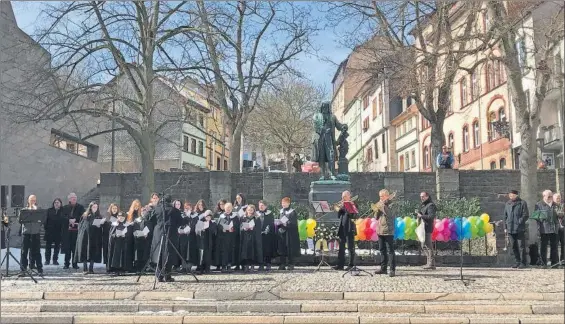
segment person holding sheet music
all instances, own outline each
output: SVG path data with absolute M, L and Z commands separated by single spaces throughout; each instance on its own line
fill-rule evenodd
M 196 270 L 199 274 L 210 273 L 210 267 L 212 263 L 213 249 L 213 237 L 216 232 L 216 225 L 212 220 L 213 214 L 211 210 L 207 210 L 205 205 L 204 200 L 198 200 L 196 207 L 196 211 L 198 214 L 198 221 L 195 226 L 195 230 L 197 238 L 197 242 L 199 254 L 199 262 Z
M 66 223 L 63 226 L 62 244 L 65 255 L 65 260 L 64 269 L 69 269 L 69 266 L 74 257 L 78 232 L 78 225 L 86 209 L 81 204 L 77 203 L 77 195 L 71 192 L 68 196 L 68 204 L 63 209 L 63 215 Z M 75 269 L 79 269 L 78 265 L 73 261 L 72 267 Z
M 261 221 L 261 234 L 262 242 L 263 262 L 259 269 L 260 271 L 264 270 L 263 263 L 266 267 L 266 271 L 270 271 L 272 258 L 276 257 L 276 243 L 275 224 L 274 215 L 268 208 L 266 203 L 262 199 L 258 204 L 258 217 Z
M 109 207 L 106 216 L 102 225 L 102 243 L 103 261 L 105 265 L 108 265 L 109 247 L 110 231 L 113 222 L 117 221 L 117 216 L 119 212 L 119 208 L 117 204 L 113 203 Z
M 231 272 L 231 268 L 233 257 L 233 249 L 235 234 L 235 228 L 239 228 L 240 224 L 238 215 L 233 212 L 233 205 L 230 203 L 225 203 L 223 207 L 224 211 L 217 219 L 217 225 L 216 238 L 214 248 L 214 263 L 220 268 L 223 273 Z M 233 226 L 238 223 L 237 227 Z
M 258 265 L 263 266 L 262 239 L 261 235 L 262 229 L 261 220 L 256 214 L 256 209 L 254 205 L 250 204 L 246 207 L 245 216 L 242 220 L 240 227 L 241 233 L 241 264 L 242 262 L 244 272 L 249 272 L 254 270 L 254 265 Z
M 344 270 L 348 271 L 354 267 L 355 251 L 355 243 L 354 238 L 356 234 L 356 228 L 354 220 L 358 218 L 358 211 L 351 199 L 351 193 L 345 190 L 342 194 L 342 200 L 339 206 L 338 215 L 340 222 L 338 233 L 339 242 L 338 261 L 337 265 L 332 268 L 335 270 Z M 349 253 L 349 262 L 347 268 L 344 268 L 345 262 L 345 247 L 346 243 Z
M 387 274 L 391 277 L 395 277 L 396 259 L 394 245 L 394 232 L 395 228 L 394 217 L 389 207 L 395 195 L 391 195 L 388 190 L 384 189 L 379 191 L 379 202 L 377 203 L 374 215 L 380 225 L 378 229 L 379 245 L 381 256 L 381 264 L 379 269 L 375 271 L 375 274 Z M 390 253 L 390 272 L 388 272 L 388 267 L 389 255 Z
M 24 222 L 20 218 L 21 232 L 23 236 L 23 244 L 20 258 L 22 274 L 27 269 L 28 263 L 28 253 L 30 256 L 30 263 L 34 263 L 38 272 L 42 275 L 43 271 L 40 250 L 40 237 L 41 223 L 35 222 L 28 223 Z M 23 210 L 36 210 L 38 209 L 36 205 L 37 200 L 35 195 L 29 195 L 28 200 L 27 207 Z
M 60 249 L 61 240 L 62 232 L 63 218 L 62 209 L 63 204 L 61 199 L 57 198 L 52 202 L 52 207 L 47 210 L 47 215 L 44 227 L 45 232 L 44 236 L 45 244 L 45 265 L 50 265 L 52 247 L 53 245 L 53 265 L 59 265 L 58 260 Z
M 276 221 L 277 227 L 277 252 L 280 257 L 280 263 L 279 270 L 294 270 L 294 259 L 300 256 L 300 241 L 298 229 L 298 217 L 296 212 L 290 206 L 291 200 L 287 196 L 281 200 L 282 209 L 280 211 L 280 218 Z
M 79 262 L 83 262 L 83 269 L 84 273 L 93 274 L 93 264 L 102 262 L 102 231 L 101 227 L 102 223 L 102 217 L 100 214 L 98 202 L 90 202 L 88 209 L 82 216 L 78 228 L 76 248 L 73 261 L 75 264 Z M 88 269 L 87 267 L 87 263 L 89 263 Z
M 182 258 L 187 261 L 189 260 L 189 234 L 191 229 L 190 224 L 192 212 L 192 208 L 191 204 L 187 201 L 185 201 L 183 206 L 183 210 L 181 215 L 182 219 L 180 225 L 178 229 L 179 241 L 179 252 Z M 179 271 L 185 271 L 189 269 L 182 269 L 182 260 L 178 260 L 180 261 L 176 265 Z
M 131 270 L 131 259 L 128 255 L 126 236 L 128 230 L 132 230 L 130 227 L 125 225 L 126 219 L 125 215 L 121 212 L 118 212 L 116 220 L 111 223 L 109 242 L 109 253 L 107 267 L 108 271 L 115 273 L 118 275 L 122 274 Z
M 245 210 L 247 206 L 246 199 L 243 193 L 238 193 L 236 196 L 235 203 L 234 201 L 233 207 L 234 211 L 240 215 L 240 217 L 243 217 L 245 214 L 241 211 L 245 211 Z

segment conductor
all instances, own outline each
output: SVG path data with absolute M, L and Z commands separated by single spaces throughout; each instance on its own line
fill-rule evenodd
M 172 199 L 170 195 L 165 195 L 163 203 L 155 206 L 151 213 L 150 218 L 151 222 L 155 224 L 151 249 L 151 263 L 156 264 L 160 282 L 173 282 L 174 280 L 171 275 L 172 264 L 177 264 L 177 255 L 174 247 L 171 243 L 178 241 L 178 235 L 177 228 L 181 225 L 182 217 L 180 211 L 172 206 Z
M 344 270 L 349 271 L 354 267 L 355 249 L 355 245 L 354 238 L 356 234 L 356 227 L 353 221 L 358 218 L 358 214 L 356 208 L 351 200 L 351 193 L 345 190 L 342 194 L 342 200 L 336 208 L 338 208 L 338 216 L 340 219 L 340 223 L 338 231 L 339 243 L 338 264 L 332 268 L 335 270 Z M 349 253 L 349 262 L 347 268 L 344 269 L 345 261 L 345 248 L 346 242 Z

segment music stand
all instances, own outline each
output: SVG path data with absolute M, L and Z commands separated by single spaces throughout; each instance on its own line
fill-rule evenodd
M 361 269 L 355 265 L 354 265 L 342 275 L 342 279 L 346 274 L 350 274 L 352 276 L 358 276 L 362 272 L 367 274 L 372 277 L 373 275 L 365 270 Z M 348 214 L 359 214 L 359 212 L 356 206 L 355 205 L 352 201 L 346 201 L 348 202 L 343 202 L 343 206 Z M 348 242 L 354 244 L 356 243 L 354 242 Z
M 468 286 L 471 282 L 475 281 L 474 279 L 466 278 L 464 278 L 463 273 L 463 252 L 462 250 L 463 240 L 459 241 L 460 262 L 460 273 L 458 278 L 447 278 L 443 280 L 446 281 L 460 281 L 465 285 L 463 286 Z M 458 238 L 462 238 L 463 237 L 462 220 L 461 222 L 461 226 L 459 226 L 458 234 Z
M 22 266 L 18 259 L 11 253 L 10 248 L 10 233 L 11 229 L 10 226 L 11 222 L 6 223 L 2 222 L 2 227 L 4 228 L 5 236 L 5 240 L 6 252 L 4 258 L 0 264 L 0 268 L 5 262 L 6 264 L 5 274 L 0 274 L 2 279 L 10 277 L 9 268 L 10 258 L 18 264 L 21 270 L 20 270 L 19 274 L 25 274 L 29 276 L 33 282 L 37 284 L 37 281 L 32 274 L 32 271 L 29 269 L 22 269 Z M 24 218 L 28 218 L 27 211 L 36 212 L 37 215 L 38 210 L 25 210 L 26 212 Z M 43 217 L 47 216 L 46 215 L 45 211 L 42 211 Z M 31 218 L 39 217 L 41 220 L 41 215 L 37 216 Z M 18 214 L 18 210 L 16 208 L 16 214 Z
M 317 214 L 324 214 L 317 218 L 315 219 L 318 219 L 331 212 L 331 210 L 328 202 L 326 201 L 311 201 L 312 205 L 314 209 L 314 213 Z M 320 261 L 317 267 L 314 271 L 315 272 L 319 271 L 323 265 L 331 268 L 331 266 L 324 258 L 325 254 L 322 246 L 321 248 L 320 257 Z M 315 252 L 315 247 L 314 249 L 314 254 Z

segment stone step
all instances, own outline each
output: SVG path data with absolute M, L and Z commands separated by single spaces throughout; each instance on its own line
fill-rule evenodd
M 483 301 L 471 303 L 465 302 L 407 302 L 367 301 L 343 301 L 339 302 L 329 301 L 243 301 L 217 302 L 209 301 L 204 302 L 194 300 L 161 302 L 157 301 L 122 301 L 118 303 L 114 301 L 92 301 L 88 300 L 56 301 L 36 301 L 18 302 L 5 301 L 0 305 L 0 309 L 3 314 L 14 313 L 65 313 L 69 312 L 90 313 L 110 313 L 117 312 L 138 313 L 149 312 L 228 313 L 276 313 L 295 314 L 326 313 L 395 314 L 405 313 L 414 314 L 512 314 L 545 315 L 559 315 L 565 313 L 565 307 L 563 302 L 555 301 L 497 301 L 489 302 Z
M 225 314 L 221 315 L 204 313 L 196 315 L 170 314 L 137 314 L 111 313 L 100 315 L 96 315 L 85 313 L 43 313 L 38 315 L 34 314 L 2 314 L 1 323 L 52 324 L 135 324 L 140 323 L 200 324 L 291 324 L 420 324 L 522 324 L 535 323 L 544 324 L 563 323 L 565 318 L 561 315 L 513 315 L 509 316 L 497 315 L 487 317 L 474 315 L 436 314 L 432 315 L 403 313 L 391 315 L 376 315 L 360 316 L 343 313 L 314 313 L 306 315 L 290 315 L 278 313 L 268 315 L 251 313 L 247 314 Z
M 553 293 L 494 293 L 490 292 L 480 293 L 417 293 L 395 292 L 299 292 L 285 291 L 279 292 L 261 291 L 257 292 L 247 291 L 150 291 L 128 292 L 124 291 L 2 291 L 1 301 L 18 300 L 151 300 L 185 300 L 189 299 L 210 300 L 339 300 L 384 301 L 441 301 L 445 302 L 458 301 L 490 301 L 502 300 L 511 301 L 565 301 L 565 296 L 563 292 Z

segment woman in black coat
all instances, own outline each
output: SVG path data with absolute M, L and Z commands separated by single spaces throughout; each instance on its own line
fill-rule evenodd
M 213 262 L 216 266 L 216 271 L 220 271 L 222 268 L 222 263 L 221 265 L 218 261 L 217 263 L 218 242 L 217 241 L 219 233 L 217 233 L 221 231 L 221 228 L 218 228 L 216 232 L 213 236 L 213 245 L 212 254 Z M 220 216 L 224 213 L 225 208 L 225 204 L 228 202 L 224 199 L 220 199 L 217 203 L 216 208 L 214 211 L 214 219 L 219 220 Z
M 240 224 L 238 215 L 233 212 L 233 207 L 231 203 L 225 203 L 224 207 L 225 211 L 217 219 L 217 224 L 216 237 L 214 249 L 215 264 L 220 267 L 222 272 L 231 272 L 231 267 L 233 260 L 233 249 L 235 233 L 237 230 L 239 233 Z
M 118 212 L 115 222 L 111 222 L 111 226 L 109 240 L 109 251 L 107 267 L 109 272 L 113 272 L 119 275 L 123 273 L 131 270 L 131 256 L 128 256 L 127 241 L 126 237 L 128 232 L 133 228 L 125 225 L 126 218 L 122 212 Z
M 278 237 L 277 244 L 277 253 L 281 258 L 279 270 L 286 270 L 288 265 L 288 270 L 294 270 L 294 260 L 301 255 L 299 234 L 298 229 L 298 217 L 296 211 L 290 207 L 290 198 L 286 197 L 282 199 L 281 204 L 283 208 L 280 210 L 279 221 L 277 236 Z M 284 217 L 287 222 L 281 222 Z
M 213 261 L 212 257 L 213 243 L 213 237 L 216 232 L 216 224 L 212 222 L 213 214 L 211 210 L 207 210 L 203 200 L 199 200 L 196 205 L 195 210 L 198 215 L 198 221 L 194 228 L 197 239 L 197 243 L 199 254 L 199 260 L 197 268 L 197 272 L 201 274 L 210 272 L 210 267 Z M 205 229 L 199 230 L 199 228 L 205 225 L 209 226 Z
M 255 206 L 251 204 L 247 206 L 245 217 L 241 220 L 241 263 L 243 266 L 244 272 L 252 271 L 254 265 L 258 265 L 262 266 L 263 262 L 262 242 L 261 231 L 262 227 L 260 218 L 256 214 Z
M 183 207 L 182 215 L 182 219 L 180 225 L 178 229 L 179 240 L 178 247 L 179 253 L 184 260 L 188 262 L 189 258 L 189 234 L 186 230 L 190 230 L 190 224 L 192 212 L 192 208 L 191 204 L 186 200 Z M 181 267 L 182 265 L 182 260 L 179 260 L 176 265 L 176 267 L 179 267 L 179 271 L 183 272 L 188 270 Z
M 113 203 L 109 207 L 106 217 L 102 226 L 102 234 L 103 242 L 102 246 L 103 256 L 103 261 L 106 266 L 108 263 L 109 247 L 110 231 L 113 222 L 117 221 L 117 216 L 119 212 L 119 208 L 117 204 Z
M 78 229 L 76 248 L 73 263 L 83 262 L 83 271 L 86 273 L 93 274 L 93 263 L 102 263 L 102 234 L 101 223 L 102 217 L 99 211 L 99 205 L 95 202 L 91 202 L 87 210 L 81 218 Z M 89 262 L 89 266 L 87 270 L 87 262 Z
M 262 225 L 261 231 L 262 241 L 263 258 L 263 262 L 266 266 L 267 271 L 271 270 L 271 265 L 272 259 L 276 257 L 276 245 L 277 239 L 275 231 L 274 215 L 268 208 L 264 201 L 259 201 L 258 207 L 259 209 L 257 213 Z M 259 269 L 260 271 L 264 270 L 262 264 Z
M 67 222 L 63 222 L 62 203 L 62 199 L 57 198 L 52 202 L 52 207 L 48 209 L 47 213 L 47 217 L 44 225 L 45 235 L 44 233 L 45 247 L 45 265 L 49 265 L 51 258 L 51 248 L 53 244 L 53 265 L 59 265 L 58 260 L 58 256 L 60 251 L 60 247 L 62 236 L 62 225 Z

